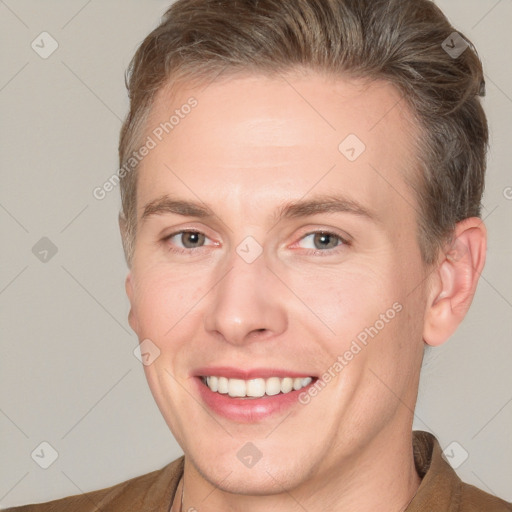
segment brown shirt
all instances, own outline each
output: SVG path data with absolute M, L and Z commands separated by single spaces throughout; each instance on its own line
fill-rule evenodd
M 415 496 L 405 512 L 512 512 L 512 504 L 501 500 L 461 481 L 448 463 L 443 459 L 440 445 L 431 433 L 416 431 L 413 435 L 413 445 L 416 468 L 422 480 Z M 183 472 L 184 458 L 181 457 L 161 469 L 129 480 L 108 488 L 41 504 L 28 505 L 7 509 L 7 512 L 125 512 L 129 511 L 146 512 L 168 512 L 170 505 Z

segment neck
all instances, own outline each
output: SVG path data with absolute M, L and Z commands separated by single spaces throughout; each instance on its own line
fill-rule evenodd
M 223 489 L 223 481 L 214 485 L 203 478 L 194 466 L 185 458 L 184 476 L 178 487 L 171 512 L 180 512 L 181 498 L 184 482 L 184 491 L 183 512 L 196 509 L 202 512 L 214 512 L 221 510 L 228 512 L 267 512 L 272 511 L 289 512 L 306 509 L 310 512 L 318 512 L 328 510 L 339 512 L 358 510 L 358 512 L 403 512 L 414 496 L 420 484 L 420 479 L 415 469 L 412 448 L 412 431 L 398 433 L 396 431 L 390 436 L 382 432 L 367 445 L 364 450 L 342 461 L 333 459 L 312 477 L 297 486 L 272 495 L 248 495 L 236 494 Z

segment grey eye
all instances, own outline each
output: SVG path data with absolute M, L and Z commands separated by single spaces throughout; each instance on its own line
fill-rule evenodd
M 335 248 L 343 243 L 341 237 L 332 233 L 324 232 L 318 232 L 314 233 L 311 233 L 302 238 L 301 243 L 301 247 L 308 249 L 320 250 L 325 249 L 331 249 Z
M 191 249 L 201 247 L 205 245 L 206 237 L 203 233 L 190 231 L 185 231 L 178 233 L 174 234 L 170 239 L 171 242 L 179 247 L 187 249 Z

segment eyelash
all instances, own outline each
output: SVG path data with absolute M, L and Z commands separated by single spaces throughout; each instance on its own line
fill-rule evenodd
M 330 256 L 338 253 L 345 248 L 351 245 L 350 241 L 345 238 L 339 234 L 332 231 L 319 229 L 306 233 L 300 237 L 299 241 L 294 243 L 293 246 L 310 236 L 319 235 L 326 235 L 335 238 L 339 240 L 339 244 L 333 248 L 321 250 L 319 249 L 305 249 L 308 251 L 307 255 L 319 256 L 321 257 Z
M 337 238 L 340 242 L 336 247 L 329 249 L 322 250 L 316 249 L 306 249 L 309 251 L 309 255 L 320 256 L 327 256 L 340 251 L 342 247 L 346 247 L 351 245 L 350 241 L 338 234 L 327 230 L 317 230 L 315 231 L 308 232 L 299 239 L 299 242 L 309 236 L 319 234 L 326 235 Z M 178 248 L 172 245 L 169 241 L 174 237 L 178 235 L 182 235 L 185 233 L 195 233 L 204 235 L 206 239 L 210 239 L 205 234 L 198 230 L 190 229 L 179 230 L 164 237 L 161 241 L 167 244 L 169 251 L 179 254 L 185 254 L 190 255 L 197 250 L 206 247 L 202 246 L 197 248 Z M 214 243 L 208 245 L 219 245 Z M 294 245 L 298 243 L 296 241 Z
M 199 247 L 194 249 L 181 248 L 171 245 L 170 241 L 173 237 L 187 233 L 203 234 L 206 239 L 210 239 L 205 234 L 198 230 L 192 229 L 183 229 L 185 230 L 180 230 L 172 233 L 164 237 L 162 240 L 167 246 L 170 252 L 181 254 L 191 255 L 196 250 L 204 248 L 204 246 Z M 213 245 L 218 245 L 216 244 L 210 244 Z

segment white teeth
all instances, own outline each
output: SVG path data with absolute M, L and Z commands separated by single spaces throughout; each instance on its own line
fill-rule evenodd
M 224 377 L 219 377 L 218 380 L 218 392 L 223 394 L 227 394 L 229 389 L 228 386 L 228 379 Z
M 217 391 L 218 389 L 218 378 L 214 376 L 212 376 L 207 378 L 207 383 L 211 390 L 213 391 Z
M 247 396 L 252 397 L 260 397 L 264 396 L 266 388 L 265 381 L 263 378 L 258 378 L 256 379 L 248 380 L 246 383 L 246 392 Z
M 300 378 L 295 378 L 293 381 L 293 388 L 294 390 L 298 390 L 302 388 L 302 379 Z
M 285 378 L 281 380 L 281 391 L 282 393 L 286 393 L 290 392 L 293 388 L 293 379 L 291 378 Z
M 228 384 L 228 392 L 229 396 L 234 397 L 242 397 L 246 396 L 246 381 L 239 379 L 229 379 Z
M 237 379 L 229 379 L 225 377 L 209 376 L 202 379 L 210 390 L 216 392 L 223 394 L 229 394 L 230 397 L 252 397 L 256 398 L 265 396 L 273 396 L 282 393 L 288 393 L 294 390 L 299 390 L 313 382 L 311 377 L 299 378 L 284 377 L 286 378 L 272 377 L 267 379 L 259 378 L 247 380 Z
M 266 380 L 266 394 L 270 396 L 277 395 L 281 390 L 281 381 L 282 380 L 277 377 L 272 377 Z

